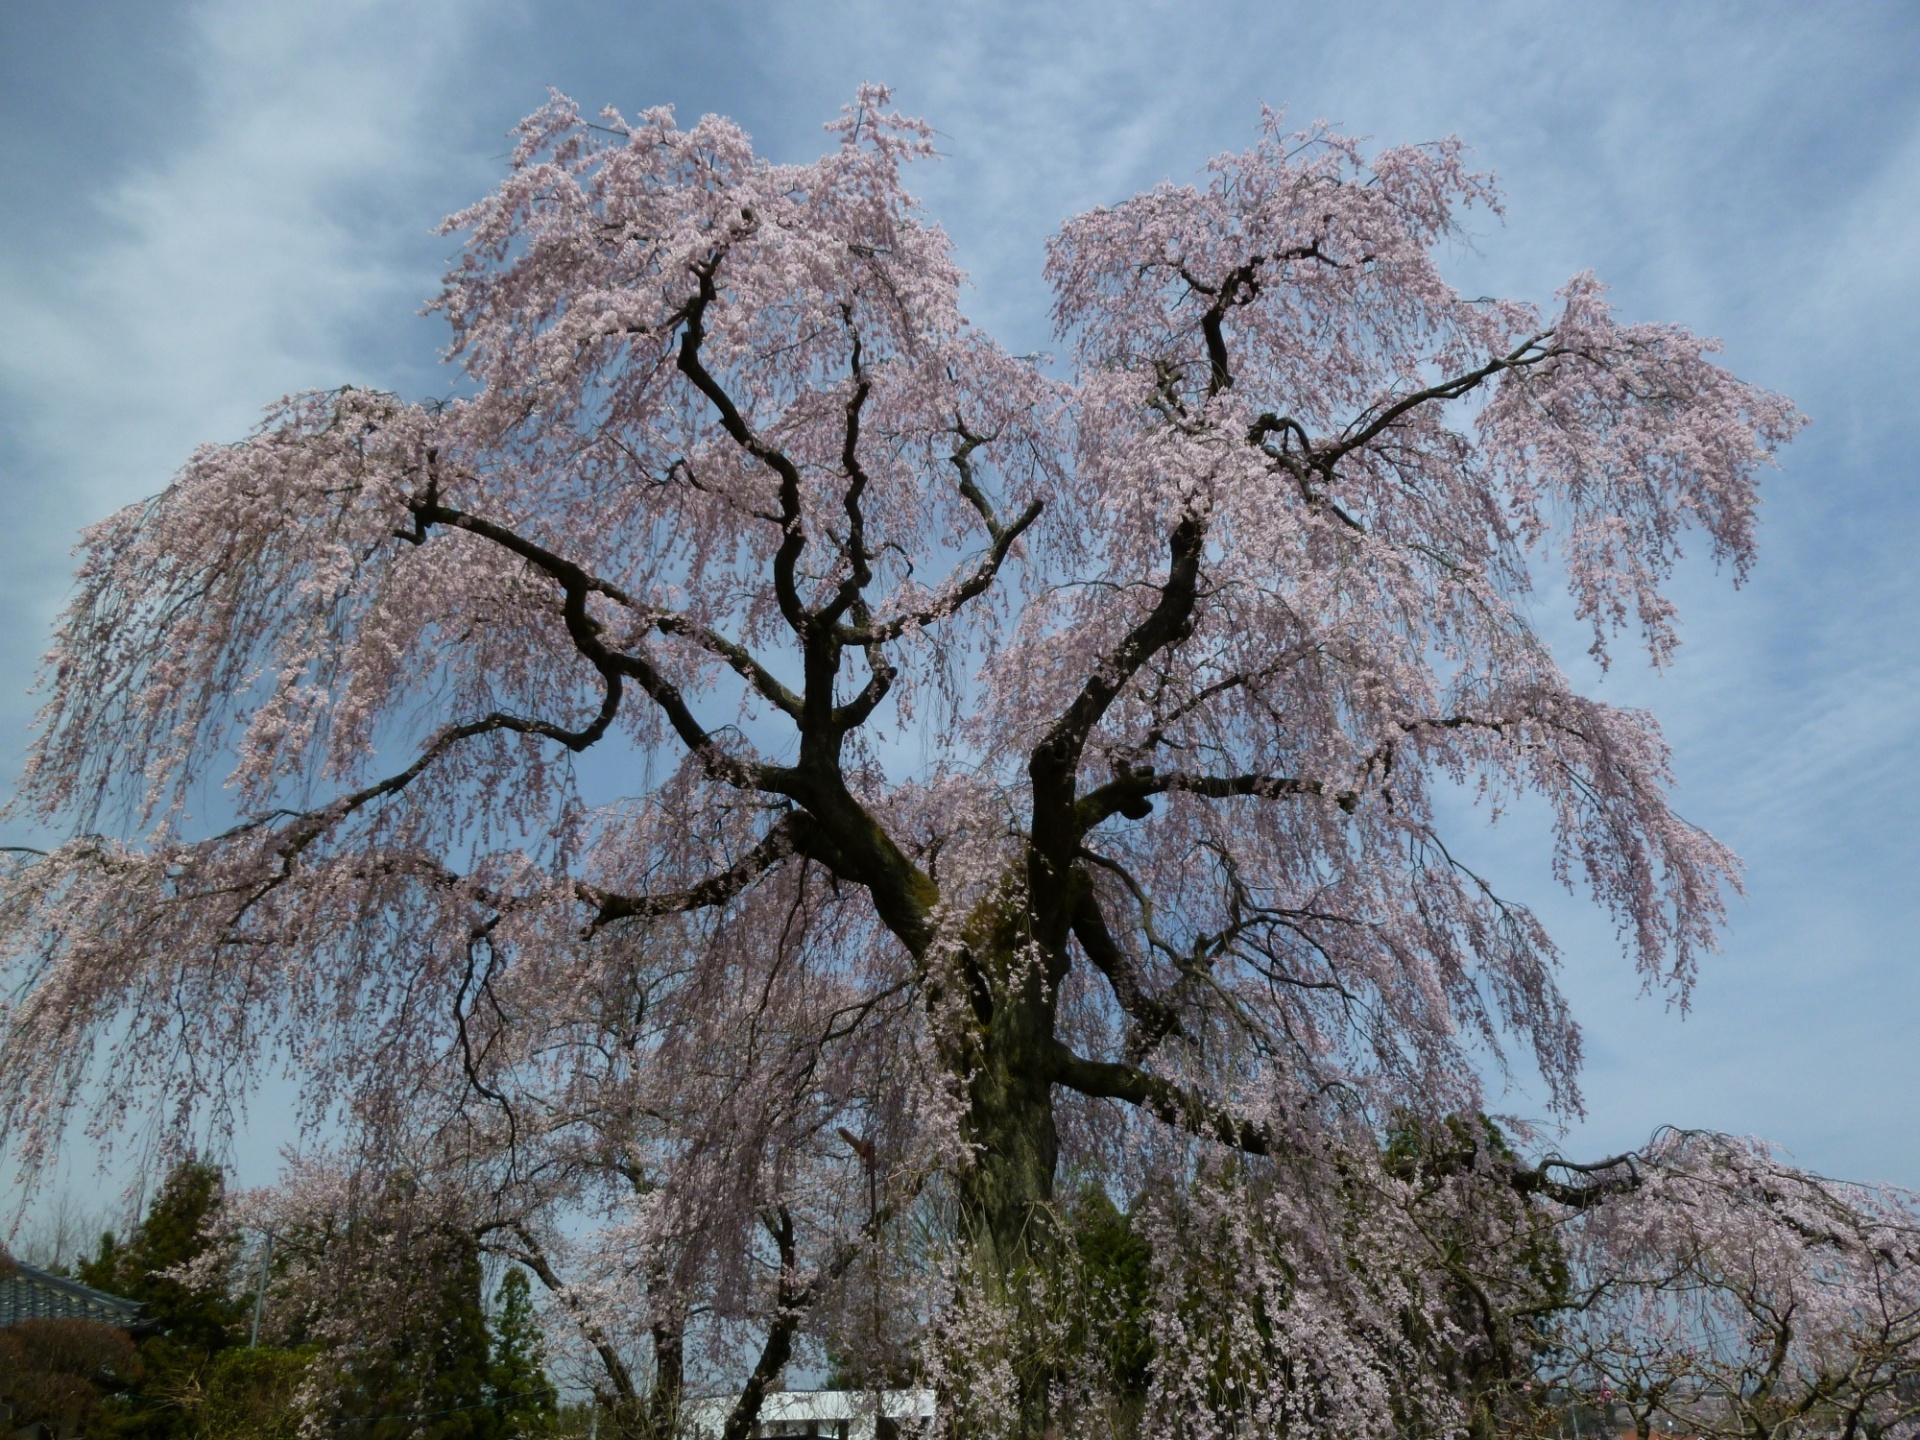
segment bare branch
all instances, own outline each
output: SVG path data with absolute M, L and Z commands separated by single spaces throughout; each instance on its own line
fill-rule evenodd
M 1082 875 L 1079 896 L 1073 909 L 1072 930 L 1092 964 L 1105 976 L 1117 1002 L 1138 1027 L 1129 1042 L 1128 1051 L 1137 1058 L 1150 1053 L 1168 1035 L 1180 1032 L 1178 1014 L 1160 997 L 1149 992 L 1146 982 L 1109 930 L 1090 882 Z
M 784 617 L 797 635 L 806 635 L 811 619 L 799 596 L 796 580 L 797 562 L 807 542 L 801 523 L 800 474 L 795 462 L 755 433 L 727 391 L 706 367 L 699 352 L 705 339 L 705 312 L 718 296 L 715 276 L 725 253 L 722 248 L 707 263 L 695 269 L 699 292 L 686 304 L 677 367 L 713 405 L 727 434 L 751 455 L 772 470 L 778 479 L 783 539 L 772 564 L 777 601 Z
M 1127 683 L 1153 655 L 1184 638 L 1190 632 L 1206 526 L 1191 511 L 1178 522 L 1169 538 L 1169 575 L 1152 610 L 1135 625 L 1113 651 L 1099 659 L 1075 699 L 1047 731 L 1028 762 L 1034 801 L 1033 833 L 1036 848 L 1062 870 L 1084 831 L 1074 808 L 1077 769 L 1089 734 Z
M 1201 775 L 1117 767 L 1116 778 L 1092 790 L 1077 803 L 1076 812 L 1083 834 L 1117 813 L 1139 820 L 1149 813 L 1148 798 L 1163 793 L 1185 793 L 1213 799 L 1241 797 L 1273 798 L 1329 795 L 1331 789 L 1321 781 L 1252 773 L 1230 776 Z M 1330 793 L 1340 808 L 1351 813 L 1359 803 L 1358 791 L 1343 790 Z
M 1187 1133 L 1254 1156 L 1283 1154 L 1286 1145 L 1265 1125 L 1237 1115 L 1230 1110 L 1181 1085 L 1128 1064 L 1088 1060 L 1057 1041 L 1053 1043 L 1051 1072 L 1055 1081 L 1087 1097 L 1122 1100 Z
M 626 896 L 580 881 L 575 883 L 575 894 L 597 912 L 587 929 L 589 934 L 616 921 L 687 913 L 723 905 L 741 893 L 755 880 L 796 851 L 799 845 L 793 816 L 787 816 L 728 870 L 680 890 L 644 896 Z
M 1036 497 L 1009 523 L 1003 523 L 974 475 L 971 456 L 988 438 L 958 426 L 960 442 L 949 459 L 959 473 L 958 492 L 982 516 L 991 544 L 988 552 L 965 579 L 950 588 L 932 604 L 919 610 L 866 626 L 842 628 L 842 636 L 850 643 L 865 644 L 896 639 L 912 629 L 924 628 L 950 615 L 991 587 L 1013 546 L 1043 513 L 1044 501 Z

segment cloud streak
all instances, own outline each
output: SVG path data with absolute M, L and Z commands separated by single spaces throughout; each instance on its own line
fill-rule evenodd
M 0 252 L 0 402 L 7 411 L 5 517 L 17 547 L 0 600 L 6 607 L 4 674 L 22 678 L 22 644 L 45 635 L 76 526 L 157 489 L 196 442 L 242 435 L 276 393 L 302 386 L 398 379 L 384 343 L 419 301 L 439 248 L 400 196 L 447 186 L 447 158 L 432 137 L 434 85 L 417 77 L 452 78 L 462 46 L 467 8 L 435 0 L 398 9 L 360 1 L 307 10 L 235 3 L 202 4 L 189 15 L 183 47 L 194 90 L 180 140 L 90 198 L 91 221 L 79 235 L 31 235 Z M 10 743 L 18 730 L 18 684 L 8 684 L 4 704 Z

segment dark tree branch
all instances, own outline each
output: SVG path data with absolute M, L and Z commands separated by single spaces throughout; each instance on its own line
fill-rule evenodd
M 416 544 L 424 543 L 430 528 L 437 525 L 466 531 L 510 551 L 558 583 L 570 607 L 577 593 L 584 620 L 584 598 L 595 593 L 626 610 L 640 627 L 688 641 L 723 660 L 764 698 L 795 719 L 800 715 L 800 701 L 746 648 L 682 613 L 640 602 L 617 585 L 506 526 L 442 502 L 437 477 L 430 480 L 426 492 L 408 506 L 416 528 L 402 537 Z M 597 638 L 598 622 L 585 618 L 585 628 Z M 571 632 L 575 621 L 570 609 L 566 615 Z M 582 646 L 582 653 L 593 660 L 592 650 Z
M 293 861 L 335 825 L 374 801 L 404 790 L 458 742 L 489 733 L 518 733 L 553 739 L 575 751 L 584 750 L 604 734 L 620 696 L 617 687 L 610 682 L 607 698 L 595 722 L 582 731 L 570 731 L 547 722 L 498 712 L 467 723 L 444 727 L 431 737 L 415 760 L 407 768 L 338 798 L 323 807 L 292 816 L 276 853 L 285 861 Z M 261 822 L 250 822 L 227 832 L 225 838 L 258 828 Z
M 799 1280 L 793 1220 L 787 1207 L 781 1204 L 765 1222 L 778 1254 L 780 1267 L 775 1311 L 759 1357 L 723 1428 L 721 1440 L 749 1440 L 767 1392 L 791 1358 L 793 1339 L 807 1312 L 831 1286 L 844 1276 L 857 1258 L 895 1216 L 900 1206 L 892 1205 L 873 1210 L 855 1235 L 836 1248 L 827 1262 L 803 1283 Z M 918 1191 L 917 1182 L 906 1197 L 909 1202 Z
M 517 1222 L 505 1222 L 482 1230 L 482 1238 L 491 1228 L 508 1230 L 519 1243 L 505 1248 L 508 1257 L 527 1267 L 561 1303 L 578 1329 L 600 1360 L 618 1399 L 626 1406 L 637 1401 L 637 1391 L 630 1371 L 609 1336 L 587 1313 L 581 1301 L 553 1269 L 542 1248 L 525 1226 Z
M 1285 1142 L 1268 1127 L 1246 1118 L 1182 1085 L 1128 1064 L 1088 1060 L 1056 1041 L 1053 1047 L 1052 1073 L 1054 1081 L 1089 1098 L 1121 1100 L 1184 1132 L 1253 1156 L 1274 1156 L 1285 1152 Z M 1515 1192 L 1528 1197 L 1536 1196 L 1573 1209 L 1589 1209 L 1641 1187 L 1640 1156 L 1630 1153 L 1583 1165 L 1552 1156 L 1531 1167 L 1500 1157 L 1486 1157 Z M 1470 1169 L 1483 1158 L 1477 1143 L 1443 1159 L 1457 1169 Z
M 1351 424 L 1345 437 L 1313 455 L 1313 466 L 1327 474 L 1340 459 L 1371 442 L 1408 412 L 1437 400 L 1444 401 L 1461 398 L 1495 375 L 1508 370 L 1530 367 L 1569 352 L 1541 344 L 1554 333 L 1549 330 L 1533 335 L 1503 357 L 1495 358 L 1476 368 L 1407 395 L 1376 412 L 1366 411 Z
M 831 627 L 851 611 L 860 607 L 863 591 L 874 579 L 866 539 L 861 500 L 870 480 L 858 456 L 862 413 L 872 388 L 862 366 L 863 345 L 858 330 L 852 326 L 850 313 L 844 312 L 851 339 L 850 367 L 855 384 L 846 402 L 840 465 L 848 481 L 843 497 L 843 507 L 849 523 L 845 551 L 849 572 L 837 589 L 834 599 L 817 614 L 817 623 Z
M 1043 514 L 1044 502 L 1038 499 L 1029 503 L 1008 525 L 992 524 L 990 550 L 968 576 L 933 604 L 912 612 L 864 626 L 842 627 L 840 637 L 847 642 L 864 645 L 897 639 L 912 629 L 923 628 L 951 615 L 991 587 L 1014 543 Z
M 1209 360 L 1208 398 L 1214 397 L 1234 384 L 1224 332 L 1224 319 L 1231 310 L 1256 300 L 1263 287 L 1260 270 L 1271 263 L 1311 259 L 1336 270 L 1348 267 L 1324 252 L 1319 238 L 1305 245 L 1292 247 L 1272 254 L 1255 254 L 1233 269 L 1217 284 L 1204 283 L 1183 264 L 1173 268 L 1194 293 L 1211 297 L 1211 302 L 1201 316 L 1200 325 Z
M 729 869 L 680 890 L 642 896 L 622 895 L 582 881 L 575 882 L 575 894 L 595 911 L 588 934 L 619 920 L 656 918 L 724 905 L 744 891 L 750 884 L 800 848 L 795 817 L 787 815 Z
M 700 353 L 705 337 L 704 317 L 707 309 L 718 297 L 715 277 L 724 254 L 723 249 L 695 270 L 698 290 L 685 307 L 681 342 L 677 356 L 677 367 L 715 408 L 724 430 L 733 441 L 776 474 L 784 538 L 772 564 L 777 603 L 796 636 L 806 636 L 811 619 L 799 595 L 796 579 L 797 562 L 808 541 L 801 525 L 800 472 L 790 458 L 756 434 L 726 390 L 706 367 Z
M 952 614 L 991 586 L 1016 540 L 1040 517 L 1045 503 L 1038 498 L 1029 503 L 1012 522 L 1003 524 L 990 500 L 978 484 L 971 457 L 989 438 L 973 432 L 960 422 L 955 431 L 960 442 L 948 459 L 960 476 L 955 489 L 982 518 L 990 541 L 990 549 L 970 575 L 941 599 L 921 610 L 844 632 L 851 644 L 895 639 L 913 628 L 923 627 Z
M 1582 1164 L 1551 1156 L 1532 1167 L 1506 1162 L 1508 1182 L 1516 1192 L 1526 1196 L 1537 1196 L 1576 1210 L 1590 1209 L 1613 1197 L 1637 1190 L 1644 1181 L 1640 1172 L 1641 1159 L 1635 1152 L 1630 1152 L 1600 1161 Z M 1555 1172 L 1578 1178 L 1558 1179 Z
M 1136 966 L 1111 934 L 1089 878 L 1081 874 L 1072 919 L 1073 932 L 1092 964 L 1106 978 L 1117 1003 L 1136 1025 L 1127 1049 L 1138 1058 L 1152 1052 L 1168 1035 L 1180 1032 L 1178 1013 L 1160 997 L 1150 992 Z
M 1036 850 L 1062 875 L 1084 832 L 1075 809 L 1076 776 L 1089 734 L 1127 683 L 1154 654 L 1177 643 L 1190 632 L 1199 583 L 1199 567 L 1205 532 L 1203 522 L 1190 511 L 1175 527 L 1169 539 L 1169 575 L 1152 610 L 1136 624 L 1114 650 L 1102 658 L 1065 712 L 1052 724 L 1028 761 L 1034 803 L 1033 838 Z
M 666 715 L 681 740 L 697 753 L 712 749 L 712 739 L 693 717 L 683 697 L 644 656 L 614 651 L 602 641 L 603 626 L 586 612 L 587 596 L 598 594 L 630 611 L 644 627 L 688 640 L 722 659 L 767 700 L 797 719 L 801 702 L 744 648 L 685 616 L 640 603 L 619 588 L 551 550 L 499 524 L 440 503 L 430 485 L 428 493 L 409 507 L 422 531 L 436 525 L 463 530 L 490 541 L 527 561 L 558 584 L 563 593 L 563 619 L 577 649 L 605 678 L 612 691 L 622 675 L 635 679 Z M 619 701 L 615 693 L 594 740 L 603 731 Z
M 756 1423 L 765 1395 L 791 1357 L 792 1341 L 805 1307 L 801 1292 L 807 1288 L 796 1284 L 796 1251 L 792 1213 L 782 1204 L 767 1227 L 777 1247 L 779 1266 L 775 1310 L 761 1352 L 723 1427 L 722 1440 L 748 1440 Z
M 1257 255 L 1229 273 L 1219 285 L 1210 289 L 1201 287 L 1182 269 L 1183 277 L 1204 293 L 1212 295 L 1213 300 L 1201 317 L 1201 329 L 1209 360 L 1208 398 L 1232 387 L 1234 382 L 1224 332 L 1224 320 L 1228 311 L 1257 297 L 1261 288 L 1257 272 L 1267 257 Z
M 855 625 L 836 624 L 835 636 L 841 643 L 860 645 L 865 649 L 872 678 L 853 701 L 835 711 L 833 723 L 842 734 L 866 721 L 891 687 L 895 674 L 881 647 L 917 628 L 929 626 L 951 615 L 991 587 L 1016 541 L 1042 514 L 1043 501 L 1034 499 L 1011 524 L 1003 524 L 973 475 L 970 454 L 987 440 L 959 426 L 961 442 L 950 459 L 961 475 L 957 490 L 982 517 L 992 545 L 970 574 L 932 604 L 877 623 L 858 616 Z
M 1351 790 L 1333 791 L 1321 781 L 1259 774 L 1229 776 L 1197 775 L 1175 772 L 1160 773 L 1148 768 L 1118 770 L 1115 778 L 1089 792 L 1077 802 L 1076 812 L 1083 834 L 1117 813 L 1133 818 L 1145 818 L 1150 797 L 1166 793 L 1185 793 L 1213 799 L 1240 797 L 1275 798 L 1298 796 L 1330 796 L 1349 814 L 1358 806 L 1359 793 Z
M 1270 1128 L 1243 1117 L 1181 1085 L 1128 1064 L 1094 1061 L 1080 1056 L 1058 1041 L 1053 1041 L 1051 1070 L 1054 1081 L 1089 1098 L 1122 1100 L 1187 1133 L 1219 1143 L 1249 1155 L 1268 1156 L 1283 1153 L 1285 1146 Z

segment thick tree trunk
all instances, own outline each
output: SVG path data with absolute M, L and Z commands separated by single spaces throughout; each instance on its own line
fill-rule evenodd
M 1014 1267 L 1043 1254 L 1050 1244 L 1053 1225 L 1052 1206 L 1058 1146 L 1053 1109 L 1053 1085 L 1047 1062 L 1053 1035 L 1053 1006 L 1045 997 L 1022 994 L 996 1007 L 970 1080 L 966 1137 L 976 1148 L 975 1163 L 965 1177 L 960 1197 L 969 1243 L 991 1253 L 1001 1266 Z
M 1027 904 L 1023 885 L 1010 879 L 1001 896 L 983 905 L 968 928 L 965 973 L 975 1024 L 968 1039 L 949 1058 L 966 1082 L 969 1102 L 964 1137 L 975 1149 L 975 1161 L 962 1180 L 960 1202 L 966 1241 L 997 1256 L 1002 1265 L 1017 1265 L 1045 1250 L 1053 1225 L 1051 1206 L 1059 1146 L 1054 1122 L 1052 1065 L 1058 989 L 1067 968 L 1044 946 L 1034 944 L 1033 908 Z
M 678 1432 L 685 1375 L 683 1330 L 677 1322 L 655 1324 L 651 1331 L 655 1368 L 652 1390 L 647 1407 L 647 1430 L 654 1440 L 668 1440 Z
M 992 941 L 974 948 L 975 984 L 989 1001 L 966 1074 L 969 1108 L 963 1134 L 974 1147 L 974 1162 L 960 1180 L 961 1234 L 977 1279 L 993 1302 L 1012 1306 L 1022 1317 L 1016 1333 L 1032 1318 L 1028 1308 L 1057 1261 L 1058 1226 L 1053 1204 L 1058 1151 L 1050 1060 L 1054 1037 L 1058 977 L 1033 959 L 1033 947 L 1012 943 L 1004 926 Z M 1012 1356 L 1019 1383 L 1019 1440 L 1039 1440 L 1047 1428 L 1050 1372 L 1041 1345 Z

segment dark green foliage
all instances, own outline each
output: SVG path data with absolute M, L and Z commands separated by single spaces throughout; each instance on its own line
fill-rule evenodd
M 1087 1302 L 1082 1311 L 1085 1334 L 1078 1342 L 1092 1348 L 1100 1357 L 1117 1395 L 1145 1398 L 1154 1348 L 1146 1320 L 1152 1279 L 1150 1246 L 1134 1227 L 1130 1215 L 1119 1208 L 1103 1188 L 1088 1185 L 1075 1199 L 1067 1215 L 1069 1237 L 1076 1249 Z
M 434 1292 L 397 1344 L 348 1362 L 333 1429 L 344 1440 L 510 1440 L 552 1434 L 558 1409 L 558 1392 L 547 1375 L 544 1343 L 525 1274 L 515 1267 L 501 1279 L 494 1316 L 489 1319 L 482 1301 L 482 1277 L 478 1249 L 469 1237 L 441 1232 L 413 1255 L 419 1282 Z
M 547 1434 L 551 1429 L 557 1409 L 557 1392 L 547 1374 L 544 1343 L 534 1310 L 525 1272 L 515 1266 L 503 1278 L 496 1296 L 496 1309 L 493 1319 L 488 1391 L 504 1437 Z
M 7 1396 L 25 1411 L 55 1404 L 62 1414 L 86 1414 L 87 1440 L 292 1440 L 306 1417 L 295 1399 L 315 1363 L 337 1371 L 345 1379 L 325 1429 L 342 1440 L 507 1440 L 557 1434 L 559 1408 L 526 1275 L 516 1268 L 503 1277 L 491 1323 L 483 1303 L 480 1256 L 470 1236 L 438 1230 L 410 1249 L 408 1264 L 420 1310 L 395 1343 L 363 1355 L 327 1355 L 318 1344 L 256 1349 L 247 1347 L 250 1299 L 228 1294 L 226 1265 L 215 1263 L 205 1285 L 195 1286 L 166 1273 L 235 1244 L 217 1229 L 223 1179 L 218 1168 L 191 1158 L 173 1168 L 145 1216 L 125 1240 L 105 1234 L 95 1256 L 78 1267 L 82 1282 L 143 1303 L 150 1330 L 136 1343 L 119 1331 L 93 1325 L 106 1337 L 89 1351 L 59 1352 L 60 1372 L 30 1396 Z M 28 1373 L 26 1360 L 6 1349 L 0 1368 Z M 32 1337 L 18 1327 L 6 1334 L 15 1351 Z M 296 1320 L 293 1334 L 311 1333 Z
M 490 1345 L 481 1292 L 481 1269 L 477 1248 L 465 1237 L 442 1235 L 430 1254 L 417 1253 L 412 1257 L 420 1285 L 433 1288 L 413 1320 L 396 1342 L 348 1363 L 335 1431 L 346 1440 L 499 1440 L 506 1432 L 489 1396 Z
M 241 1309 L 220 1287 L 194 1288 L 163 1273 L 197 1259 L 226 1242 L 209 1229 L 224 1192 L 219 1168 L 191 1158 L 174 1166 L 147 1212 L 124 1245 L 107 1233 L 94 1259 L 79 1264 L 79 1279 L 86 1284 L 143 1303 L 149 1321 L 176 1345 L 210 1353 L 224 1348 L 233 1341 Z
M 220 1169 L 191 1157 L 173 1167 L 146 1214 L 123 1244 L 110 1233 L 103 1236 L 96 1256 L 78 1267 L 81 1282 L 142 1303 L 152 1332 L 138 1343 L 143 1374 L 137 1385 L 106 1401 L 89 1424 L 88 1435 L 103 1440 L 175 1440 L 190 1433 L 192 1406 L 216 1357 L 238 1339 L 241 1308 L 218 1282 L 194 1287 L 166 1273 L 231 1243 L 212 1229 L 224 1190 Z
M 296 1403 L 300 1386 L 317 1351 L 310 1347 L 292 1350 L 265 1347 L 228 1349 L 215 1357 L 207 1369 L 203 1385 L 192 1406 L 191 1440 L 297 1440 L 306 1412 Z

